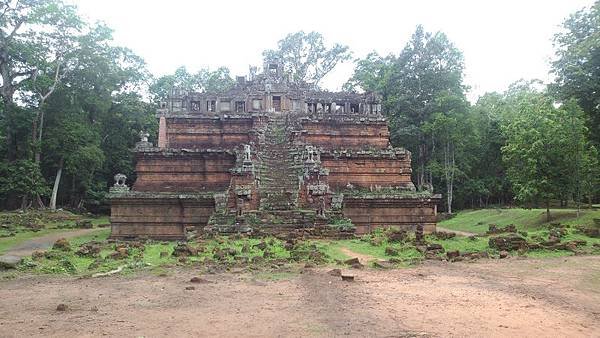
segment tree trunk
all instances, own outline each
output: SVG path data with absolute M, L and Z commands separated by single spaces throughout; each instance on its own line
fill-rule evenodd
M 550 201 L 548 200 L 546 200 L 546 221 L 549 222 L 551 221 L 550 208 Z
M 56 203 L 57 195 L 59 187 L 62 174 L 63 164 L 63 159 L 61 159 L 59 163 L 59 167 L 58 167 L 56 176 L 54 184 L 51 198 L 50 203 L 50 209 L 52 210 L 56 210 Z

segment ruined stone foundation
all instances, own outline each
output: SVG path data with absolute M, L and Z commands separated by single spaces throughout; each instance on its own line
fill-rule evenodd
M 307 84 L 290 82 L 277 65 L 266 65 L 268 71 L 251 79 L 239 78 L 236 87 L 224 93 L 194 93 L 175 90 L 159 112 L 159 139 L 156 148 L 143 135 L 135 150 L 137 179 L 131 189 L 124 184 L 124 178 L 116 175 L 117 184 L 111 190 L 111 238 L 124 238 L 185 239 L 187 229 L 195 228 L 198 232 L 283 234 L 296 233 L 306 236 L 346 237 L 369 232 L 378 227 L 396 227 L 412 230 L 422 227 L 425 232 L 435 231 L 436 206 L 442 196 L 426 191 L 417 191 L 411 181 L 411 153 L 404 149 L 390 147 L 388 128 L 375 95 L 312 91 Z

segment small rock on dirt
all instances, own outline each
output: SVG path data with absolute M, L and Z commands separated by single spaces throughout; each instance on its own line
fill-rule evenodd
M 351 265 L 351 268 L 354 269 L 360 269 L 364 268 L 364 265 L 360 263 L 355 263 Z
M 333 269 L 328 272 L 329 275 L 335 276 L 338 277 L 336 276 L 341 276 L 342 274 L 341 269 L 336 269 L 338 268 L 334 269 Z
M 355 257 L 356 258 L 351 258 L 347 260 L 344 261 L 344 264 L 351 265 L 353 265 L 357 263 L 361 264 L 360 263 L 359 259 Z
M 499 257 L 502 259 L 507 258 L 509 256 L 509 252 L 507 251 L 500 251 L 499 253 Z
M 354 280 L 354 275 L 348 274 L 342 274 L 341 277 L 342 281 L 353 282 Z
M 394 266 L 391 262 L 382 260 L 379 260 L 372 263 L 375 268 L 386 269 L 390 269 L 394 267 Z
M 448 251 L 446 254 L 448 260 L 453 260 L 459 257 L 460 257 L 460 252 L 457 250 L 453 251 Z
M 197 277 L 192 277 L 190 280 L 191 283 L 202 284 L 211 283 L 207 280 L 196 276 Z
M 57 306 L 56 311 L 58 311 L 63 312 L 68 310 L 68 306 L 66 304 L 62 304 L 62 303 Z
M 185 287 L 185 290 L 195 290 L 195 287 L 193 286 L 189 286 Z

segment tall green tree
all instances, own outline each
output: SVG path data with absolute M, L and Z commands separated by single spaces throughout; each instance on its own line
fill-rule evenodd
M 271 49 L 263 51 L 263 57 L 266 62 L 277 61 L 282 62 L 286 72 L 292 75 L 295 80 L 302 81 L 313 84 L 317 86 L 324 77 L 340 63 L 351 59 L 351 54 L 349 47 L 336 43 L 329 47 L 325 45 L 324 38 L 320 33 L 316 32 L 305 33 L 303 30 L 298 32 L 291 33 L 279 41 L 276 49 Z
M 153 80 L 149 89 L 155 102 L 165 101 L 169 96 L 173 88 L 180 88 L 186 90 L 201 92 L 218 92 L 225 91 L 233 87 L 235 83 L 230 74 L 230 70 L 226 67 L 220 67 L 213 71 L 206 69 L 202 69 L 195 73 L 190 73 L 185 67 L 181 66 L 172 74 L 159 77 Z
M 382 93 L 382 94 L 387 92 L 387 86 L 389 82 L 389 77 L 392 72 L 396 58 L 393 54 L 386 57 L 381 56 L 375 52 L 371 52 L 363 59 L 356 59 L 354 71 L 350 79 L 343 85 L 343 89 L 348 91 L 355 92 L 361 91 Z
M 596 146 L 600 145 L 600 1 L 596 1 L 590 8 L 583 9 L 571 15 L 565 20 L 561 31 L 555 35 L 554 40 L 557 59 L 552 63 L 553 71 L 556 77 L 555 89 L 563 100 L 576 99 L 579 105 L 588 116 L 587 125 L 590 130 L 590 137 Z
M 575 103 L 571 102 L 556 109 L 554 99 L 544 92 L 539 92 L 531 89 L 512 92 L 510 111 L 510 119 L 506 121 L 503 130 L 506 136 L 506 145 L 502 147 L 503 160 L 517 201 L 529 204 L 545 203 L 547 211 L 547 220 L 550 220 L 550 200 L 555 199 L 561 200 L 574 196 L 582 178 L 581 159 L 585 147 L 584 143 L 586 130 L 580 117 L 580 109 Z
M 40 108 L 48 97 L 54 90 L 66 70 L 66 65 L 69 61 L 75 37 L 81 29 L 82 23 L 77 15 L 74 7 L 66 4 L 59 0 L 24 0 L 20 1 L 5 1 L 0 4 L 0 58 L 0 76 L 1 82 L 0 93 L 6 112 L 10 115 L 15 105 L 14 101 L 16 93 L 28 84 L 28 89 L 33 95 L 31 99 L 35 108 L 36 116 L 32 123 L 32 141 L 39 140 L 42 134 L 40 125 L 43 121 L 43 114 Z M 18 157 L 15 141 L 16 137 L 8 122 L 5 127 L 7 159 L 11 161 Z M 39 144 L 34 144 L 35 162 L 39 162 Z

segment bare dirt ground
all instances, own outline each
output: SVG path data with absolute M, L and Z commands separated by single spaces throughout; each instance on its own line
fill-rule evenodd
M 201 276 L 209 283 L 191 284 L 188 279 L 199 274 L 192 269 L 172 270 L 166 278 L 149 274 L 89 279 L 32 276 L 0 281 L 0 337 L 42 336 L 71 337 L 101 336 L 152 337 L 204 336 L 255 337 L 292 336 L 363 336 L 394 337 L 441 336 L 600 337 L 600 257 L 570 257 L 540 260 L 529 259 L 483 260 L 473 263 L 454 263 L 432 262 L 413 268 L 385 271 L 369 269 L 353 270 L 357 279 L 353 282 L 345 282 L 327 273 L 328 269 L 307 269 L 286 279 L 271 281 L 261 281 L 246 273 L 227 273 Z M 55 311 L 59 303 L 67 304 L 68 310 L 63 312 Z M 195 290 L 184 290 L 193 285 Z
M 478 235 L 474 233 L 457 230 L 454 230 L 445 228 L 438 226 L 436 227 L 436 231 L 441 232 L 447 232 L 454 233 L 458 236 L 469 237 L 469 236 Z

